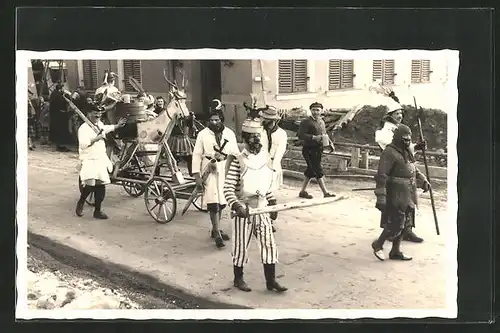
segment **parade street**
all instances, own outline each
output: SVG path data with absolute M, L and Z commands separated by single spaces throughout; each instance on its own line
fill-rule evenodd
M 386 260 L 382 262 L 376 259 L 372 252 L 371 243 L 380 233 L 379 222 L 381 213 L 376 209 L 373 191 L 351 192 L 353 188 L 372 187 L 375 183 L 340 180 L 330 180 L 327 184 L 332 191 L 349 195 L 349 199 L 334 204 L 280 212 L 276 224 L 277 231 L 275 236 L 279 252 L 279 263 L 276 267 L 276 274 L 280 282 L 290 289 L 285 294 L 267 292 L 257 244 L 254 240 L 250 247 L 250 261 L 245 267 L 245 280 L 253 290 L 248 293 L 234 289 L 230 240 L 223 249 L 217 249 L 209 236 L 210 224 L 208 215 L 191 207 L 183 217 L 180 213 L 186 201 L 178 200 L 177 215 L 172 222 L 164 225 L 156 223 L 147 212 L 143 197 L 135 198 L 128 196 L 122 187 L 111 185 L 107 187 L 103 210 L 110 217 L 107 221 L 92 218 L 92 207 L 85 205 L 85 214 L 81 219 L 75 215 L 75 207 L 79 194 L 77 184 L 77 154 L 53 152 L 46 149 L 38 149 L 28 153 L 28 228 L 30 232 L 41 235 L 96 257 L 152 276 L 171 286 L 205 299 L 254 308 L 295 309 L 301 308 L 368 309 L 440 309 L 446 306 L 446 286 L 447 254 L 445 244 L 450 230 L 449 225 L 457 222 L 449 220 L 446 209 L 446 188 L 434 190 L 441 235 L 436 236 L 429 196 L 420 190 L 420 216 L 417 216 L 415 232 L 426 240 L 420 244 L 403 242 L 402 251 L 415 259 L 408 262 Z M 279 202 L 298 200 L 299 181 L 285 178 L 285 187 L 276 195 Z M 231 234 L 230 213 L 226 209 L 221 222 L 222 229 Z M 316 197 L 320 196 L 318 184 L 310 184 L 310 193 Z M 386 256 L 392 244 L 386 242 L 385 250 Z

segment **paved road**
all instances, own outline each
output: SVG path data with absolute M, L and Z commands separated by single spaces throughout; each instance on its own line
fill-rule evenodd
M 441 237 L 435 234 L 428 196 L 421 194 L 421 215 L 418 219 L 417 232 L 426 239 L 423 244 L 403 243 L 404 252 L 416 258 L 411 262 L 378 261 L 372 254 L 370 244 L 379 234 L 378 224 L 379 219 L 372 192 L 348 192 L 355 187 L 368 187 L 372 184 L 343 181 L 335 181 L 329 185 L 336 191 L 349 194 L 351 198 L 332 205 L 282 212 L 278 220 L 276 237 L 280 252 L 280 263 L 277 267 L 278 280 L 290 288 L 286 294 L 276 295 L 265 290 L 264 276 L 258 255 L 257 244 L 252 243 L 250 262 L 245 268 L 246 281 L 254 289 L 250 294 L 232 289 L 232 268 L 229 242 L 223 250 L 217 250 L 209 236 L 209 221 L 207 215 L 192 208 L 183 216 L 179 216 L 167 225 L 157 224 L 147 213 L 143 198 L 130 198 L 120 186 L 108 186 L 104 208 L 110 219 L 105 221 L 93 220 L 91 207 L 86 206 L 85 217 L 75 217 L 74 208 L 78 197 L 76 163 L 76 154 L 38 150 L 30 153 L 28 169 L 28 227 L 31 232 L 45 236 L 104 260 L 128 266 L 140 272 L 149 274 L 174 287 L 211 300 L 258 308 L 296 309 L 301 308 L 364 309 L 437 309 L 446 307 L 447 233 L 448 225 L 455 222 L 447 219 L 445 194 L 437 192 L 438 214 L 442 232 Z M 287 179 L 285 187 L 277 196 L 280 201 L 295 200 L 299 183 Z M 226 211 L 222 224 L 223 229 L 230 231 L 230 222 Z M 320 195 L 317 185 L 312 185 L 312 194 Z

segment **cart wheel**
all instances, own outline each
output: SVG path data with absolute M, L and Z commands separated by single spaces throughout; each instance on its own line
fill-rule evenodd
M 122 186 L 127 193 L 128 194 L 133 197 L 138 197 L 142 195 L 145 191 L 145 186 L 141 184 L 133 182 L 123 182 Z
M 95 201 L 94 192 L 91 192 L 87 198 L 86 201 L 87 204 L 91 206 L 95 206 Z M 81 183 L 80 178 L 78 180 L 78 184 L 80 193 L 82 192 L 83 186 Z
M 169 183 L 161 178 L 155 177 L 148 181 L 145 187 L 145 193 L 144 197 L 147 210 L 150 215 L 154 218 L 156 222 L 164 224 L 170 222 L 175 217 L 177 206 L 176 195 Z
M 197 197 L 196 197 L 192 203 L 196 209 L 197 208 L 199 211 L 203 212 L 207 212 L 207 210 L 202 208 L 202 193 L 199 193 Z

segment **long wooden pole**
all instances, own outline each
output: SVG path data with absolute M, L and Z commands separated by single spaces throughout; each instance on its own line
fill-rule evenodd
M 334 203 L 349 198 L 345 195 L 332 198 L 307 199 L 296 201 L 258 208 L 251 208 L 247 207 L 247 211 L 249 216 L 260 214 L 290 210 L 322 205 Z M 235 218 L 236 214 L 233 210 L 231 213 L 231 218 Z
M 440 235 L 439 227 L 438 222 L 437 216 L 434 199 L 433 195 L 432 186 L 429 186 L 429 191 L 433 213 L 436 231 L 437 235 Z M 417 118 L 421 141 L 425 140 L 421 121 L 417 106 L 416 99 L 417 98 L 413 97 L 414 101 L 415 109 L 417 113 Z M 430 177 L 427 159 L 425 147 L 422 150 L 423 157 L 426 174 L 427 179 L 430 185 L 430 181 L 431 183 Z

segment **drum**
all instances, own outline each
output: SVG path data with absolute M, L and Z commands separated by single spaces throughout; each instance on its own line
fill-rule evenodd
M 119 103 L 116 105 L 115 118 L 117 120 L 121 118 L 126 118 L 128 123 L 135 123 L 139 121 L 145 121 L 148 119 L 146 111 L 146 106 L 141 102 L 136 102 L 129 103 Z

